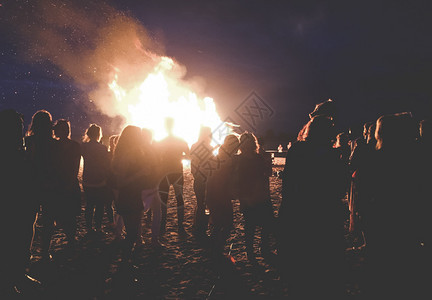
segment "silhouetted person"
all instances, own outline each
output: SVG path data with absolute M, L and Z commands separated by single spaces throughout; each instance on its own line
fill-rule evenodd
M 157 148 L 160 153 L 162 161 L 162 173 L 164 176 L 161 181 L 159 187 L 160 197 L 162 201 L 162 208 L 161 231 L 162 235 L 166 230 L 167 214 L 169 190 L 171 185 L 173 186 L 177 203 L 178 232 L 182 235 L 186 234 L 184 227 L 184 210 L 183 187 L 184 180 L 183 175 L 183 168 L 182 159 L 189 156 L 189 148 L 186 142 L 173 134 L 174 119 L 168 117 L 165 122 L 165 123 L 168 136 L 158 143 Z
M 71 130 L 69 121 L 62 119 L 58 119 L 54 125 L 54 134 L 59 142 L 59 163 L 58 167 L 59 173 L 59 204 L 58 219 L 62 224 L 66 235 L 71 246 L 75 243 L 76 227 L 77 227 L 76 216 L 80 215 L 81 209 L 81 191 L 78 179 L 78 174 L 80 165 L 81 153 L 80 144 L 77 142 L 70 139 Z
M 0 135 L 1 139 L 0 154 L 0 189 L 2 204 L 2 211 L 1 224 L 3 244 L 2 251 L 1 279 L 0 292 L 3 299 L 7 299 L 18 294 L 22 296 L 35 296 L 33 291 L 25 291 L 24 287 L 28 281 L 34 282 L 36 280 L 25 274 L 29 261 L 34 233 L 34 224 L 37 210 L 37 206 L 30 187 L 31 181 L 29 167 L 25 160 L 25 154 L 23 144 L 23 119 L 21 114 L 13 110 L 9 109 L 0 111 Z
M 157 151 L 152 141 L 153 136 L 151 131 L 147 128 L 142 129 L 143 143 L 143 152 L 146 163 L 146 168 L 150 170 L 149 174 L 147 176 L 142 188 L 142 199 L 145 212 L 146 211 L 151 211 L 152 216 L 151 235 L 151 244 L 155 247 L 161 247 L 162 245 L 159 240 L 161 223 L 161 201 L 158 187 L 162 173 L 161 168 L 161 162 L 160 155 Z
M 59 187 L 61 183 L 59 173 L 59 141 L 53 138 L 53 126 L 51 114 L 45 110 L 39 110 L 34 114 L 25 139 L 26 152 L 30 170 L 32 194 L 36 203 L 41 207 L 41 221 L 42 227 L 41 242 L 42 258 L 45 262 L 51 259 L 49 252 L 51 238 L 54 231 L 54 223 L 57 217 L 61 204 L 59 200 Z
M 120 135 L 111 135 L 109 138 L 109 144 L 108 151 L 110 163 L 109 176 L 108 174 L 107 185 L 109 192 L 109 197 L 111 197 L 112 201 L 111 207 L 115 207 L 115 204 L 118 198 L 119 190 L 117 179 L 112 165 L 114 154 L 115 148 L 117 144 Z M 124 223 L 122 218 L 120 214 L 116 211 L 113 211 L 114 221 L 114 229 L 115 241 L 120 241 L 123 239 L 123 235 Z
M 234 189 L 238 187 L 236 164 L 236 155 L 238 151 L 239 143 L 237 136 L 231 134 L 226 136 L 223 143 L 219 149 L 218 154 L 212 161 L 212 170 L 207 181 L 207 189 L 206 202 L 210 212 L 210 216 L 211 232 L 210 236 L 212 245 L 212 250 L 216 259 L 224 259 L 224 249 L 226 241 L 229 236 L 233 226 L 233 211 L 232 200 L 238 196 Z
M 259 149 L 259 145 L 255 136 L 251 133 L 246 132 L 240 135 L 240 153 L 237 158 L 238 168 L 238 176 L 240 208 L 244 217 L 245 225 L 245 232 L 246 248 L 248 260 L 255 261 L 254 244 L 254 240 L 256 228 L 258 226 L 262 227 L 260 246 L 261 253 L 264 257 L 270 253 L 270 242 L 269 238 L 272 230 L 274 215 L 268 185 L 268 179 L 272 172 L 272 168 L 271 161 L 266 161 L 264 156 L 258 153 Z
M 316 116 L 309 121 L 304 132 L 304 140 L 293 143 L 287 153 L 282 185 L 282 200 L 278 216 L 280 229 L 278 247 L 278 254 L 281 259 L 280 270 L 284 279 L 288 283 L 294 299 L 339 299 L 344 290 L 342 277 L 345 245 L 344 234 L 344 223 L 348 214 L 342 202 L 346 190 L 345 179 L 345 170 L 337 150 L 332 147 L 332 141 L 334 137 L 333 123 L 327 116 Z
M 314 111 L 313 111 L 308 115 L 311 119 L 316 116 L 321 115 L 325 116 L 329 118 L 335 122 L 337 112 L 336 108 L 335 103 L 332 99 L 328 99 L 327 101 L 322 102 L 318 104 L 316 104 Z
M 201 127 L 199 137 L 197 142 L 191 146 L 190 154 L 191 162 L 191 169 L 194 180 L 193 186 L 197 203 L 195 210 L 194 227 L 194 235 L 198 238 L 205 237 L 207 236 L 208 222 L 208 217 L 206 214 L 206 203 L 205 199 L 206 195 L 206 182 L 209 175 L 209 161 L 213 156 L 213 148 L 211 144 L 212 140 L 212 133 L 210 127 Z
M 85 216 L 87 231 L 89 234 L 95 231 L 101 234 L 101 229 L 105 205 L 111 205 L 110 200 L 107 184 L 110 168 L 110 161 L 107 147 L 100 142 L 102 135 L 102 131 L 101 127 L 95 124 L 91 124 L 87 130 L 82 145 L 81 145 L 83 161 L 83 181 L 82 185 L 84 190 L 86 203 Z M 109 220 L 112 222 L 114 216 L 108 216 Z M 93 219 L 94 221 L 94 228 L 93 225 Z
M 416 125 L 410 113 L 401 113 L 381 116 L 377 121 L 376 136 L 377 141 L 375 154 L 362 167 L 358 167 L 358 185 L 362 194 L 360 212 L 367 242 L 366 255 L 368 285 L 366 290 L 368 297 L 405 298 L 416 298 L 422 296 L 426 286 L 422 279 L 422 268 L 426 261 L 420 261 L 420 244 L 424 217 L 425 198 L 422 185 L 425 172 L 421 153 L 416 142 L 417 132 Z
M 115 185 L 115 179 L 112 171 L 111 164 L 115 147 L 118 141 L 119 135 L 112 135 L 109 137 L 108 154 L 110 164 L 107 181 L 107 198 L 106 202 L 105 207 L 110 224 L 109 225 L 116 233 L 116 229 L 117 230 L 115 218 L 116 218 L 114 210 L 114 202 L 116 195 L 117 191 Z
M 143 150 L 144 144 L 142 133 L 139 127 L 128 125 L 122 131 L 115 149 L 113 158 L 112 167 L 117 179 L 119 194 L 115 204 L 117 213 L 121 215 L 126 229 L 126 242 L 124 251 L 124 258 L 129 259 L 136 242 L 139 238 L 141 223 L 141 219 L 144 208 L 142 198 L 142 191 L 149 182 L 148 177 L 152 171 L 151 166 L 148 162 Z

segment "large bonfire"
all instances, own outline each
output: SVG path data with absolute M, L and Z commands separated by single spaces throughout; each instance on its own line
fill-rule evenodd
M 184 139 L 190 145 L 198 140 L 199 131 L 201 126 L 209 126 L 216 134 L 212 137 L 215 144 L 220 143 L 229 130 L 216 111 L 215 103 L 212 98 L 208 97 L 200 98 L 174 74 L 173 69 L 177 66 L 174 60 L 165 56 L 153 57 L 156 62 L 155 66 L 142 82 L 132 87 L 127 88 L 123 87 L 119 84 L 119 76 L 121 76 L 121 70 L 116 69 L 113 81 L 109 83 L 109 87 L 114 95 L 120 114 L 126 118 L 127 124 L 134 125 L 152 130 L 156 141 L 163 139 L 167 134 L 164 123 L 166 118 L 174 118 L 174 134 Z

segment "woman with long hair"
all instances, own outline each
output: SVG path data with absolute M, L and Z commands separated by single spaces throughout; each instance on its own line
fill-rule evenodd
M 101 127 L 95 124 L 91 124 L 86 131 L 81 147 L 83 160 L 83 187 L 86 201 L 85 216 L 87 231 L 89 233 L 98 232 L 96 233 L 101 233 L 101 229 L 105 205 L 111 205 L 110 200 L 107 184 L 110 163 L 108 151 L 107 147 L 100 142 L 102 135 L 102 131 Z M 111 223 L 113 220 L 112 209 L 107 211 L 111 211 L 111 215 L 108 217 Z
M 210 127 L 204 126 L 200 128 L 200 131 L 198 141 L 191 146 L 190 156 L 191 160 L 191 171 L 194 179 L 193 183 L 193 187 L 196 198 L 196 206 L 194 216 L 193 233 L 195 237 L 199 239 L 207 236 L 208 222 L 208 218 L 206 214 L 206 183 L 209 173 L 206 168 L 206 164 L 213 155 L 213 148 L 211 144 L 212 140 L 212 132 Z
M 35 178 L 30 178 L 29 167 L 25 159 L 25 153 L 23 145 L 23 116 L 19 113 L 11 109 L 0 110 L 0 134 L 1 138 L 0 155 L 0 191 L 2 202 L 2 209 L 3 213 L 0 219 L 0 227 L 3 240 L 2 254 L 4 258 L 2 262 L 2 273 L 6 275 L 1 281 L 0 286 L 1 295 L 5 298 L 14 298 L 22 295 L 23 290 L 29 282 L 36 282 L 36 280 L 25 274 L 30 258 L 30 252 L 32 245 L 34 234 L 34 225 L 37 209 L 34 197 L 34 189 L 28 187 Z
M 269 239 L 272 228 L 274 216 L 273 208 L 267 186 L 268 178 L 272 173 L 271 161 L 269 165 L 262 155 L 258 153 L 260 147 L 257 139 L 254 134 L 247 132 L 241 134 L 240 139 L 240 153 L 238 156 L 238 174 L 239 192 L 240 208 L 244 217 L 245 225 L 245 235 L 247 256 L 249 260 L 254 261 L 255 257 L 253 243 L 257 226 L 262 227 L 260 249 L 263 256 L 270 254 L 270 241 Z
M 427 172 L 423 169 L 421 152 L 416 141 L 418 129 L 410 113 L 401 113 L 389 115 L 383 115 L 376 121 L 376 150 L 368 161 L 357 170 L 359 190 L 362 194 L 360 212 L 367 243 L 366 254 L 366 261 L 368 273 L 368 284 L 365 289 L 368 296 L 383 297 L 401 296 L 407 298 L 416 295 L 421 296 L 425 286 L 421 286 L 421 268 L 425 263 L 419 259 L 421 255 L 420 248 L 423 223 L 428 217 L 425 213 L 424 177 Z
M 330 298 L 339 299 L 344 290 L 343 280 L 344 242 L 344 224 L 349 214 L 342 201 L 346 191 L 346 171 L 337 150 L 332 146 L 335 135 L 333 122 L 329 117 L 319 115 L 312 118 L 307 124 L 304 131 L 303 140 L 295 143 L 288 149 L 282 181 L 282 200 L 278 216 L 279 223 L 278 246 L 278 253 L 281 260 L 280 268 L 281 273 L 291 288 L 294 298 L 303 297 L 307 299 L 322 298 Z
M 59 218 L 64 228 L 66 235 L 70 237 L 70 241 L 74 244 L 77 226 L 76 217 L 81 213 L 81 190 L 79 184 L 78 176 L 81 154 L 80 144 L 70 138 L 71 132 L 70 122 L 64 119 L 58 119 L 54 125 L 54 134 L 58 141 L 59 147 L 59 163 L 58 167 L 59 173 L 59 201 L 62 203 L 59 206 Z
M 58 176 L 59 148 L 59 144 L 57 140 L 53 138 L 53 124 L 51 114 L 45 110 L 39 110 L 33 116 L 26 135 L 25 142 L 27 160 L 30 166 L 31 188 L 34 192 L 37 205 L 40 206 L 40 213 L 37 218 L 41 217 L 42 231 L 42 239 L 41 244 L 43 260 L 50 260 L 51 256 L 49 253 L 51 238 L 54 231 L 54 224 L 59 208 L 58 189 L 60 176 Z M 72 240 L 73 237 L 68 235 L 68 239 Z
M 218 150 L 218 155 L 212 161 L 212 172 L 208 178 L 207 183 L 207 192 L 206 197 L 207 205 L 210 211 L 210 216 L 211 232 L 210 237 L 214 253 L 216 259 L 224 258 L 224 250 L 226 241 L 233 227 L 233 212 L 232 199 L 235 199 L 235 191 L 233 190 L 238 184 L 234 181 L 237 177 L 236 172 L 236 155 L 238 151 L 239 141 L 236 135 L 232 134 L 226 136 L 223 143 Z
M 146 162 L 146 168 L 148 171 L 145 182 L 143 182 L 143 189 L 141 194 L 144 208 L 145 211 L 150 212 L 152 216 L 151 235 L 151 245 L 154 247 L 163 247 L 159 240 L 161 224 L 161 201 L 158 186 L 162 177 L 161 159 L 159 154 L 158 154 L 152 141 L 153 135 L 150 129 L 144 128 L 142 129 L 143 141 L 143 151 Z
M 136 126 L 128 125 L 122 131 L 115 149 L 112 164 L 113 171 L 116 177 L 119 193 L 115 204 L 117 213 L 122 216 L 126 231 L 125 259 L 129 259 L 136 242 L 139 236 L 141 223 L 141 219 L 144 209 L 142 198 L 142 192 L 145 188 L 148 181 L 148 175 L 152 172 L 145 156 L 144 148 L 145 146 L 141 128 Z

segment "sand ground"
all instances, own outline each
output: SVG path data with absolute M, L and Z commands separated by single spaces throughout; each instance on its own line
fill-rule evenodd
M 248 262 L 245 251 L 243 228 L 243 218 L 239 210 L 239 202 L 234 200 L 234 212 L 235 228 L 227 243 L 227 252 L 231 248 L 231 254 L 237 262 L 225 277 L 220 277 L 209 255 L 209 249 L 199 242 L 192 236 L 181 238 L 176 233 L 176 211 L 173 190 L 170 190 L 167 231 L 162 240 L 166 248 L 159 250 L 153 249 L 150 245 L 150 232 L 148 224 L 143 221 L 143 237 L 146 244 L 135 252 L 133 264 L 122 263 L 119 245 L 113 241 L 114 235 L 105 215 L 103 225 L 104 235 L 90 238 L 86 236 L 84 217 L 84 202 L 82 208 L 82 212 L 78 219 L 78 244 L 75 250 L 67 249 L 65 237 L 61 228 L 57 229 L 51 244 L 52 261 L 46 264 L 40 261 L 40 228 L 37 224 L 28 273 L 42 282 L 41 289 L 33 294 L 31 299 L 213 299 L 246 298 L 275 299 L 288 297 L 288 291 L 281 281 L 276 266 L 257 255 L 258 265 Z M 347 258 L 351 267 L 347 279 L 347 294 L 350 299 L 356 299 L 360 296 L 359 276 L 362 264 L 362 253 L 355 251 L 347 251 Z M 184 198 L 185 202 L 185 225 L 187 232 L 191 232 L 194 208 L 197 202 L 192 188 L 192 176 L 189 168 L 185 168 Z M 276 175 L 270 178 L 272 200 L 276 217 L 281 198 L 281 181 Z M 352 238 L 347 234 L 347 248 L 353 244 Z M 282 165 L 274 165 L 274 173 L 282 169 Z

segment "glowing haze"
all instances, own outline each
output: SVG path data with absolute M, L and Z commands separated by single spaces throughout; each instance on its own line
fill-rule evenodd
M 48 61 L 57 67 L 64 74 L 62 78 L 74 80 L 87 95 L 80 104 L 88 107 L 89 115 L 94 107 L 101 112 L 111 117 L 122 116 L 125 121 L 123 125 L 131 124 L 151 129 L 157 141 L 166 135 L 164 121 L 167 116 L 175 119 L 174 133 L 187 141 L 189 145 L 197 140 L 200 125 L 210 126 L 213 130 L 225 128 L 216 111 L 215 104 L 211 98 L 197 96 L 202 93 L 202 84 L 198 84 L 199 80 L 192 79 L 184 80 L 187 68 L 165 55 L 160 35 L 148 32 L 136 19 L 124 12 L 119 11 L 103 2 L 93 1 L 76 1 L 40 0 L 31 5 L 19 6 L 20 14 L 10 20 L 11 26 L 22 38 L 22 49 L 26 49 L 23 57 L 33 63 L 42 63 Z M 219 143 L 224 136 L 225 130 L 218 130 L 218 136 L 213 137 Z M 97 122 L 95 119 L 88 122 Z M 117 128 L 118 133 L 122 128 Z

